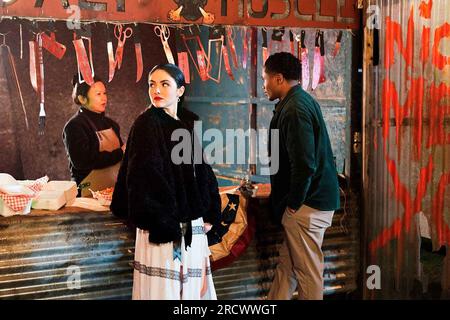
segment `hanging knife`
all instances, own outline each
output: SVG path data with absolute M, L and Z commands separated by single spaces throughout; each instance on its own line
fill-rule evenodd
M 185 81 L 188 85 L 190 82 L 190 76 L 189 59 L 187 51 L 183 50 L 181 35 L 181 31 L 177 29 L 176 32 L 176 45 L 178 61 L 178 66 L 182 71 L 184 75 L 185 79 Z
M 30 61 L 29 62 L 30 68 L 29 66 L 30 72 L 30 78 L 33 89 L 37 92 L 38 92 L 38 75 L 37 77 L 38 71 L 37 66 L 38 56 L 37 45 L 36 40 L 30 40 L 29 43 Z
M 78 69 L 79 77 L 79 83 L 83 83 L 81 82 L 84 81 L 89 85 L 92 85 L 94 82 L 93 78 L 94 78 L 93 64 L 92 57 L 92 46 L 91 41 L 88 37 L 87 39 L 89 43 L 89 59 L 84 45 L 83 38 L 73 40 L 73 42 L 75 49 Z M 83 80 L 80 78 L 82 74 Z
M 294 35 L 291 29 L 289 32 L 290 41 L 290 45 L 291 53 L 293 55 L 295 55 L 294 39 Z
M 222 51 L 223 58 L 226 71 L 231 80 L 235 80 L 234 76 L 231 69 L 230 61 L 227 48 L 228 46 L 227 39 L 228 38 L 223 35 L 222 38 L 223 38 Z
M 320 78 L 321 66 L 321 62 L 320 41 L 320 31 L 317 31 L 316 34 L 315 42 L 314 55 L 313 76 L 312 83 L 312 90 L 316 89 L 319 83 Z
M 54 32 L 52 32 L 50 37 L 45 33 L 41 33 L 42 42 L 43 48 L 44 48 L 58 59 L 61 60 L 65 54 L 66 50 L 66 47 L 62 44 L 56 41 L 56 37 Z
M 321 30 L 319 34 L 320 40 L 320 69 L 319 84 L 324 82 L 326 81 L 325 72 L 325 55 L 324 36 L 324 32 L 322 31 Z
M 339 52 L 341 47 L 341 43 L 343 32 L 341 31 L 339 31 L 335 45 L 335 48 L 333 52 L 333 57 L 336 57 Z
M 248 31 L 246 27 L 241 31 L 243 43 L 243 49 L 242 64 L 244 69 L 248 68 L 247 67 L 248 53 Z
M 310 70 L 309 63 L 308 50 L 305 44 L 305 32 L 303 29 L 301 32 L 300 43 L 301 47 L 299 51 L 302 68 L 302 89 L 307 90 L 309 86 L 310 76 Z
M 57 59 L 61 60 L 65 54 L 66 50 L 66 46 L 65 46 L 57 41 L 55 33 L 56 33 L 55 21 L 51 20 L 48 23 L 48 25 L 47 29 L 50 33 L 50 36 L 43 32 L 41 34 L 42 45 L 44 49 L 46 49 L 50 54 L 54 55 Z
M 268 47 L 267 32 L 263 27 L 262 30 L 262 39 L 263 37 L 262 44 L 262 48 L 263 64 L 264 64 L 268 57 Z
M 227 27 L 226 28 L 226 36 L 228 45 L 230 49 L 231 54 L 233 63 L 235 68 L 237 69 L 239 67 L 238 62 L 238 58 L 237 56 L 235 44 L 233 38 L 233 33 L 234 31 L 231 26 Z
M 114 51 L 111 33 L 107 24 L 106 34 L 107 40 L 107 52 L 108 56 L 109 72 L 109 77 L 108 82 L 112 81 L 114 77 L 116 66 L 116 61 L 114 55 Z
M 139 27 L 137 24 L 134 29 L 135 29 L 133 33 L 134 35 L 134 39 L 133 37 L 135 48 L 136 60 L 137 66 L 136 83 L 139 82 L 142 77 L 143 71 L 143 60 L 142 51 L 141 40 L 139 31 Z
M 77 29 L 74 33 L 74 38 L 73 42 L 75 49 L 76 54 L 77 64 L 79 79 L 79 83 L 85 81 L 88 85 L 92 85 L 94 82 L 94 78 L 95 74 L 94 69 L 93 59 L 92 40 L 92 34 L 90 25 L 83 25 L 81 29 Z M 88 41 L 89 58 L 84 44 L 84 40 Z M 82 80 L 81 75 L 83 78 Z

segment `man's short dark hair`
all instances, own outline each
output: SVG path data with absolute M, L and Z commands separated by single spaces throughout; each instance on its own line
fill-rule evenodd
M 286 52 L 280 52 L 269 56 L 264 65 L 266 73 L 278 73 L 282 74 L 285 79 L 290 80 L 299 80 L 301 73 L 301 64 L 298 58 L 290 53 Z

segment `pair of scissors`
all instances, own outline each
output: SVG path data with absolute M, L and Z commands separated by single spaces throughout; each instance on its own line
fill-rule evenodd
M 170 30 L 167 26 L 163 25 L 159 25 L 161 26 L 155 26 L 154 31 L 155 33 L 161 40 L 166 57 L 169 63 L 174 64 L 175 64 L 174 58 L 169 45 L 168 40 L 170 36 Z
M 160 37 L 161 41 L 163 42 L 167 42 L 170 36 L 170 30 L 167 26 L 163 25 L 157 25 L 159 26 L 155 26 L 154 31 L 157 36 Z
M 118 69 L 122 68 L 121 67 L 123 57 L 123 53 L 126 40 L 132 36 L 133 32 L 132 28 L 129 27 L 124 29 L 122 24 L 121 26 L 121 24 L 115 26 L 114 31 L 115 36 L 118 40 L 118 45 L 116 51 L 116 61 L 118 65 Z

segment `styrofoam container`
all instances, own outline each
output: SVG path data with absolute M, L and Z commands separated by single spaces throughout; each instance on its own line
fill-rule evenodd
M 58 210 L 66 204 L 65 195 L 64 191 L 56 190 L 41 190 L 38 195 L 37 198 L 32 201 L 32 209 L 53 210 Z
M 12 196 L 17 195 L 22 195 L 33 196 L 34 192 L 29 188 L 25 186 L 15 183 L 17 184 L 6 184 L 0 185 L 0 192 L 5 193 Z
M 75 182 L 73 181 L 60 181 L 54 180 L 56 181 L 51 181 L 46 184 L 43 189 L 43 190 L 48 191 L 63 191 L 65 196 L 65 201 L 68 202 L 76 198 L 78 193 L 77 186 Z
M 21 185 L 29 187 L 30 186 L 34 184 L 35 182 L 35 180 L 17 180 L 17 183 Z
M 9 174 L 5 173 L 0 173 L 0 185 L 5 184 L 17 184 L 17 182 L 15 178 Z

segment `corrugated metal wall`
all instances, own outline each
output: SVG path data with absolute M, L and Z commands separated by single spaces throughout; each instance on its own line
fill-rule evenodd
M 132 276 L 132 269 L 129 264 L 133 260 L 134 238 L 123 224 L 110 214 L 106 213 L 81 213 L 18 216 L 0 219 L 0 299 L 114 299 L 127 298 L 131 296 Z M 70 267 L 78 267 L 81 277 L 81 289 L 70 289 Z
M 365 298 L 405 298 L 434 296 L 449 297 L 448 276 L 443 269 L 443 254 L 432 253 L 450 242 L 450 138 L 449 134 L 450 100 L 450 14 L 450 0 L 433 1 L 407 0 L 378 0 L 369 2 L 366 31 L 365 61 L 364 142 L 364 178 L 366 222 L 364 234 L 367 249 L 366 266 L 375 265 L 380 268 L 380 287 L 373 290 L 366 288 Z M 430 284 L 441 286 L 442 292 L 430 293 Z M 431 238 L 433 247 L 427 250 L 425 245 L 427 238 Z M 378 31 L 379 43 L 375 40 Z
M 0 219 L 0 299 L 130 299 L 132 286 L 132 265 L 134 250 L 134 236 L 125 225 L 108 213 L 80 213 L 19 216 Z M 278 250 L 282 240 L 282 231 L 280 227 L 272 225 L 269 221 L 267 200 L 260 200 L 254 203 L 259 210 L 248 214 L 257 215 L 255 236 L 245 253 L 229 266 L 213 272 L 218 299 L 263 299 L 268 292 L 277 262 Z M 325 295 L 353 292 L 357 286 L 358 244 L 357 219 L 351 211 L 351 200 L 342 198 L 342 204 L 346 203 L 347 207 L 337 212 L 334 217 L 332 226 L 327 230 L 324 243 L 325 263 Z M 73 284 L 73 267 L 79 268 L 80 288 L 69 289 Z

